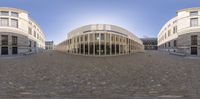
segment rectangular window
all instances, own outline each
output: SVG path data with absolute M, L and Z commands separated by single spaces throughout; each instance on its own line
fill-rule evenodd
M 35 43 L 34 41 L 34 47 L 38 46 L 37 45 L 36 41 Z
M 173 28 L 173 32 L 174 34 L 177 33 L 177 26 L 174 26 Z
M 171 45 L 169 41 L 168 43 L 168 47 L 171 47 Z
M 77 37 L 77 43 L 79 43 L 79 37 Z
M 95 40 L 99 40 L 100 39 L 99 34 L 95 34 Z
M 37 39 L 39 39 L 39 34 L 37 34 Z
M 2 16 L 9 16 L 9 12 L 7 11 L 1 11 L 0 14 Z
M 90 41 L 93 41 L 93 34 L 89 34 L 90 36 Z
M 88 41 L 88 35 L 86 33 L 85 37 L 85 41 Z
M 198 11 L 192 11 L 191 13 L 190 11 L 190 16 L 197 16 L 198 15 Z
M 82 43 L 83 39 L 83 36 L 80 36 L 80 40 Z
M 168 38 L 171 34 L 171 30 L 168 30 Z
M 34 37 L 36 37 L 36 31 L 34 31 Z
M 106 34 L 106 41 L 109 42 L 110 42 L 110 34 Z
M 104 40 L 105 39 L 104 34 L 101 34 L 101 40 Z
M 11 16 L 16 17 L 18 17 L 19 16 L 17 12 L 11 12 Z
M 32 41 L 29 41 L 29 47 L 32 47 Z
M 174 47 L 178 46 L 177 45 L 177 41 L 175 39 L 174 41 Z
M 12 36 L 12 45 L 17 45 L 17 36 Z
M 16 19 L 11 19 L 11 26 L 17 28 L 18 28 L 18 20 Z
M 2 42 L 2 45 L 8 45 L 8 35 L 2 35 L 1 37 L 2 41 L 1 39 Z
M 191 45 L 197 45 L 197 35 L 192 35 L 191 38 Z
M 193 27 L 198 26 L 198 18 L 191 18 L 190 21 L 190 26 Z
M 31 36 L 32 34 L 32 30 L 29 26 L 28 31 L 28 32 Z
M 7 18 L 1 18 L 0 21 L 1 21 L 0 24 L 2 26 L 9 26 L 9 19 Z
M 112 35 L 111 38 L 112 42 L 115 42 L 115 35 Z

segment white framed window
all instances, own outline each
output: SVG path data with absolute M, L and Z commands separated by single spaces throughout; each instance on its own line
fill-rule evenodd
M 36 37 L 36 31 L 34 31 L 34 37 Z
M 9 26 L 9 19 L 7 18 L 1 18 L 0 21 L 0 26 Z
M 9 16 L 9 12 L 7 11 L 1 11 L 0 14 L 2 16 Z
M 11 12 L 11 16 L 18 17 L 19 16 L 17 12 Z
M 18 27 L 18 20 L 16 19 L 11 19 L 11 27 L 19 28 Z
M 190 21 L 190 25 L 191 27 L 195 27 L 198 26 L 198 18 L 191 18 Z
M 28 32 L 31 36 L 32 34 L 32 28 L 29 27 L 28 30 Z
M 171 30 L 168 30 L 168 38 L 171 34 Z
M 194 16 L 198 15 L 198 11 L 192 11 L 191 13 L 190 11 L 190 16 Z
M 173 32 L 174 34 L 177 33 L 177 26 L 174 26 L 173 28 Z

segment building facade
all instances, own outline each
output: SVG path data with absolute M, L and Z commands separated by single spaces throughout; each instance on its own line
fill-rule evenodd
M 70 32 L 68 35 L 68 39 L 62 42 L 56 46 L 56 50 L 57 50 L 70 53 L 84 55 L 102 56 L 109 55 L 120 55 L 132 53 L 136 52 L 140 52 L 144 50 L 144 47 L 141 40 L 135 36 L 135 35 L 128 31 L 120 27 L 112 25 L 102 24 L 92 24 L 94 25 L 89 25 L 81 27 L 75 30 Z
M 158 40 L 158 46 L 159 50 L 163 50 L 168 51 L 182 53 L 186 55 L 196 55 L 200 56 L 200 8 L 187 8 L 189 9 L 185 9 L 177 11 L 177 16 L 168 21 L 162 28 L 157 36 Z
M 143 40 L 144 49 L 147 50 L 157 50 L 158 49 L 157 44 L 157 38 L 141 38 L 142 42 Z
M 45 41 L 45 49 L 48 50 L 54 50 L 54 42 L 52 41 Z
M 29 16 L 28 12 L 26 12 L 26 11 L 14 8 L 0 8 L 0 56 L 3 55 L 13 55 L 22 53 L 31 52 L 36 53 L 45 49 L 45 36 L 41 29 L 39 27 Z

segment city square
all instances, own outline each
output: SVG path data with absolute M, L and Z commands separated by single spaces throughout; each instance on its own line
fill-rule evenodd
M 62 52 L 52 51 L 42 53 L 28 56 L 4 57 L 0 58 L 0 99 L 9 98 L 34 98 L 40 99 L 47 98 L 56 97 L 56 99 L 72 99 L 87 98 L 91 99 L 95 98 L 112 99 L 129 99 L 128 97 L 132 97 L 131 99 L 147 99 L 144 97 L 149 97 L 148 99 L 169 99 L 170 97 L 174 99 L 198 99 L 200 94 L 200 87 L 199 83 L 200 79 L 199 74 L 200 67 L 199 66 L 200 63 L 199 58 L 179 56 L 170 54 L 157 51 L 147 51 L 144 53 L 138 53 L 127 55 L 118 56 L 102 57 L 83 56 L 67 54 Z M 135 98 L 140 97 L 142 98 Z
M 200 6 L 199 0 L 167 0 L 163 1 L 159 0 L 145 1 L 147 0 L 10 0 L 1 0 L 0 3 L 0 99 L 200 99 Z

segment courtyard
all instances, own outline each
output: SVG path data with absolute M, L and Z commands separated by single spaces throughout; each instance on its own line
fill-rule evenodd
M 165 53 L 157 51 L 147 51 L 143 53 L 138 53 L 127 55 L 119 56 L 101 57 L 83 56 L 73 55 L 55 51 L 49 51 L 45 52 L 28 56 L 4 57 L 0 57 L 0 99 L 48 99 L 78 99 L 82 98 L 87 99 L 199 99 L 200 93 L 200 59 L 198 58 L 184 57 L 172 55 Z

